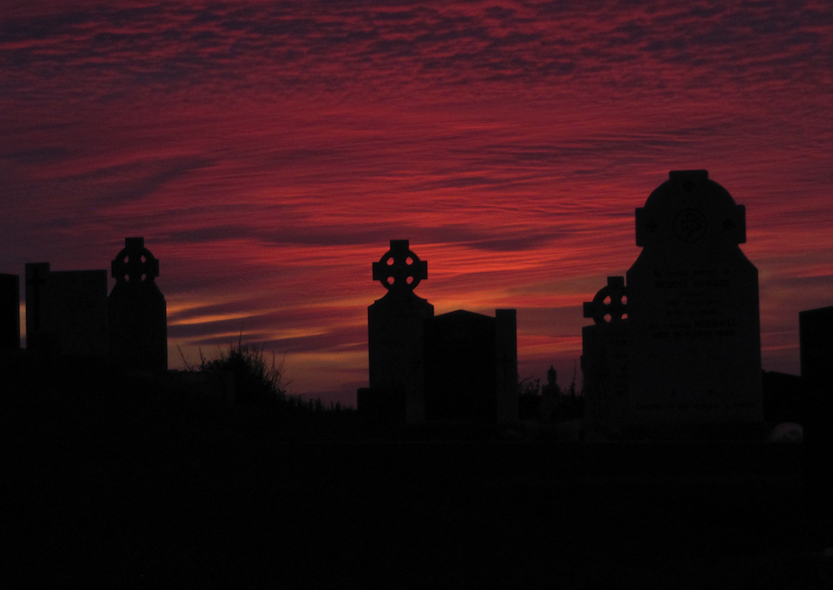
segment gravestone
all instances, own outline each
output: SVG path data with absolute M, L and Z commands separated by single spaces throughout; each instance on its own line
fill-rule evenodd
M 0 274 L 0 349 L 7 350 L 16 350 L 20 348 L 20 310 L 19 279 L 18 275 L 6 274 Z
M 519 420 L 518 398 L 518 367 L 517 344 L 517 313 L 515 309 L 497 309 L 495 314 L 496 380 L 496 412 L 495 420 L 499 423 L 513 423 Z
M 25 267 L 26 285 L 26 315 L 27 349 L 46 355 L 63 355 L 77 357 L 106 357 L 108 346 L 107 293 L 107 274 L 105 270 L 51 271 L 49 263 L 27 263 Z
M 145 246 L 143 237 L 125 238 L 125 246 L 111 263 L 111 273 L 116 282 L 109 296 L 108 305 L 110 332 L 110 356 L 115 365 L 123 369 L 144 372 L 159 373 L 167 370 L 167 344 L 166 301 L 155 280 L 159 273 L 159 262 Z
M 391 240 L 390 249 L 379 261 L 373 264 L 373 279 L 380 281 L 387 291 L 386 295 L 368 307 L 369 390 L 361 390 L 358 401 L 359 411 L 366 411 L 380 396 L 391 413 L 390 419 L 397 421 L 420 422 L 424 421 L 424 320 L 434 316 L 434 307 L 429 302 L 415 294 L 414 290 L 422 280 L 427 279 L 427 262 L 422 260 L 410 250 L 408 240 Z
M 463 310 L 458 310 L 425 320 L 425 416 L 427 421 L 471 421 L 483 423 L 512 423 L 518 421 L 516 318 L 515 309 L 497 310 L 495 318 Z
M 804 429 L 805 479 L 809 509 L 814 516 L 833 519 L 833 471 L 830 467 L 833 463 L 833 337 L 833 306 L 799 312 L 801 371 L 802 385 L 805 391 Z
M 636 243 L 644 249 L 627 273 L 627 296 L 629 332 L 628 369 L 630 420 L 641 424 L 760 423 L 762 419 L 761 398 L 761 359 L 757 270 L 738 246 L 746 240 L 745 211 L 722 186 L 710 180 L 706 170 L 672 171 L 668 180 L 653 191 L 642 208 L 636 209 Z
M 628 311 L 624 276 L 607 278 L 607 285 L 599 291 L 591 302 L 585 302 L 583 308 L 584 318 L 593 318 L 594 324 L 582 327 L 582 350 L 581 365 L 584 376 L 585 414 L 585 426 L 588 430 L 609 434 L 619 431 L 629 422 L 629 335 L 630 323 L 627 317 Z

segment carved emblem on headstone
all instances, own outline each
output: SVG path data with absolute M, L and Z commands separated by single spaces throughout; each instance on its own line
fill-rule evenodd
M 125 248 L 121 250 L 111 264 L 111 273 L 118 283 L 128 282 L 132 283 L 148 281 L 153 281 L 159 274 L 159 262 L 144 245 L 144 237 L 126 238 Z
M 427 262 L 421 260 L 409 248 L 409 240 L 390 240 L 390 249 L 380 260 L 372 265 L 374 280 L 378 280 L 390 291 L 398 292 L 413 291 L 420 281 L 427 278 Z
M 696 209 L 687 208 L 680 211 L 675 217 L 673 225 L 675 233 L 682 241 L 691 243 L 702 239 L 706 232 L 706 219 L 702 212 Z
M 109 297 L 110 335 L 110 355 L 116 365 L 128 370 L 162 372 L 167 369 L 167 331 L 165 298 L 154 280 L 159 274 L 159 262 L 145 246 L 143 237 L 125 238 L 125 246 L 111 262 L 111 274 L 117 281 Z
M 596 324 L 602 324 L 621 321 L 627 314 L 627 298 L 624 277 L 608 277 L 606 286 L 599 290 L 592 301 L 584 303 L 583 312 L 585 318 L 592 318 Z

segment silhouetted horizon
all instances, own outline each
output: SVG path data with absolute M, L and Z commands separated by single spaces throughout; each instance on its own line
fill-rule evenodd
M 632 214 L 671 170 L 706 169 L 750 210 L 745 254 L 760 270 L 763 369 L 798 374 L 798 311 L 826 306 L 833 283 L 828 153 L 833 152 L 833 124 L 828 116 L 833 56 L 833 16 L 812 2 L 684 5 L 666 0 L 635 6 L 423 2 L 383 5 L 370 1 L 313 8 L 303 2 L 209 4 L 193 0 L 151 10 L 134 0 L 106 7 L 87 2 L 69 8 L 49 1 L 5 1 L 0 38 L 0 164 L 4 207 L 0 272 L 22 276 L 25 262 L 49 261 L 55 270 L 105 268 L 124 236 L 144 236 L 165 266 L 158 285 L 167 296 L 170 365 L 182 367 L 177 345 L 188 357 L 235 342 L 239 334 L 281 356 L 299 394 L 351 403 L 368 378 L 364 308 L 375 293 L 365 266 L 391 238 L 407 237 L 432 264 L 432 279 L 419 287 L 423 298 L 438 302 L 437 315 L 463 308 L 486 315 L 501 307 L 518 309 L 519 376 L 543 379 L 550 365 L 569 376 L 580 357 L 581 303 L 590 300 L 609 276 L 623 276 L 637 252 Z

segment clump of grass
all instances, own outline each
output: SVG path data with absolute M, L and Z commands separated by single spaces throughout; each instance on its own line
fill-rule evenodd
M 234 379 L 235 402 L 246 405 L 282 405 L 288 400 L 287 387 L 290 383 L 284 381 L 283 359 L 277 363 L 274 353 L 270 362 L 266 357 L 264 348 L 242 342 L 242 333 L 236 344 L 231 344 L 227 350 L 219 350 L 217 356 L 209 361 L 199 348 L 200 361 L 198 365 L 192 365 L 183 357 L 184 364 L 189 371 L 197 371 L 205 373 L 230 373 Z
M 277 361 L 273 352 L 271 360 L 267 359 L 264 347 L 242 343 L 242 333 L 236 344 L 231 344 L 227 350 L 219 350 L 217 357 L 210 360 L 205 357 L 200 348 L 200 365 L 192 365 L 183 357 L 184 364 L 189 371 L 199 371 L 205 373 L 229 373 L 233 376 L 236 404 L 247 405 L 280 407 L 288 410 L 306 412 L 341 412 L 349 410 L 338 402 L 326 404 L 319 399 L 305 400 L 298 396 L 289 394 L 288 387 L 291 382 L 284 380 L 284 359 Z

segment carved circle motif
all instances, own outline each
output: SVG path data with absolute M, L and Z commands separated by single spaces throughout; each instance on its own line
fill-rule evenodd
M 621 321 L 627 314 L 627 298 L 626 287 L 622 285 L 609 284 L 598 291 L 589 307 L 593 319 L 596 324 L 602 324 Z
M 153 281 L 159 274 L 159 267 L 158 260 L 152 255 L 150 251 L 142 246 L 129 246 L 121 250 L 111 264 L 112 276 L 116 279 L 117 283 L 136 283 L 148 281 Z
M 427 263 L 421 260 L 408 248 L 407 241 L 401 242 L 393 241 L 390 249 L 378 262 L 373 264 L 373 278 L 380 281 L 389 291 L 395 291 L 414 290 L 421 280 L 427 277 Z
M 675 235 L 681 240 L 688 243 L 693 243 L 698 241 L 704 237 L 706 232 L 706 219 L 703 213 L 696 209 L 688 208 L 682 210 L 675 216 L 673 224 Z

